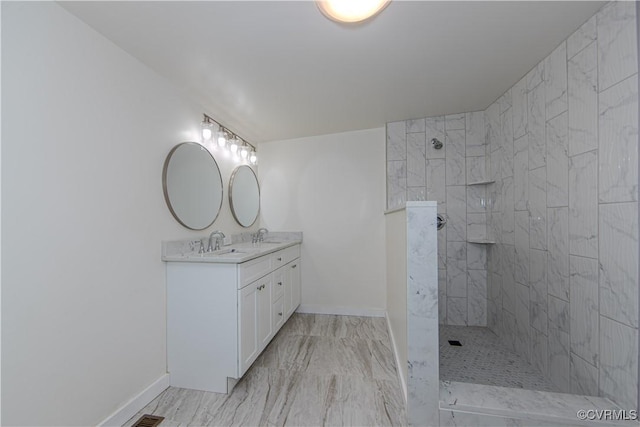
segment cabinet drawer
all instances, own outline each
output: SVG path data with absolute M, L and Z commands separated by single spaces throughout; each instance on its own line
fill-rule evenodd
M 272 257 L 264 256 L 238 265 L 238 289 L 240 289 L 252 282 L 264 276 L 273 270 L 272 263 Z
M 296 245 L 276 252 L 272 256 L 272 264 L 274 269 L 278 268 L 282 266 L 299 257 L 300 257 L 300 245 Z

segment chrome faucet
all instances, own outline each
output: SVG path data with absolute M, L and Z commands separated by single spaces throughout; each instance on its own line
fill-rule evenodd
M 259 241 L 263 241 L 265 236 L 269 233 L 268 229 L 264 228 L 260 228 L 257 232 L 258 233 Z
M 210 234 L 208 243 L 207 252 L 211 252 L 215 250 L 219 250 L 220 248 L 220 241 L 225 238 L 225 236 L 223 232 L 217 230 L 215 231 L 214 231 Z M 213 237 L 216 236 L 215 241 L 215 247 L 213 244 Z
M 252 234 L 252 243 L 256 243 L 261 242 L 264 240 L 264 236 L 268 233 L 268 229 L 264 228 L 260 228 L 253 236 Z

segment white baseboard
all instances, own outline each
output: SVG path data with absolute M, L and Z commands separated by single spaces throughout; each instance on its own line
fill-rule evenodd
M 349 316 L 378 317 L 385 317 L 386 313 L 386 310 L 362 308 L 342 307 L 330 306 L 311 304 L 301 304 L 296 311 L 297 313 L 312 314 L 344 315 Z
M 115 426 L 119 427 L 126 423 L 130 419 L 166 389 L 170 386 L 170 374 L 164 374 L 144 390 L 130 400 L 97 425 L 100 427 Z
M 407 404 L 407 385 L 406 378 L 404 378 L 404 371 L 400 368 L 402 365 L 400 360 L 394 335 L 391 326 L 388 314 L 387 312 L 385 315 L 388 330 L 394 355 L 398 376 L 403 394 L 405 405 Z M 407 362 L 402 362 L 403 363 Z

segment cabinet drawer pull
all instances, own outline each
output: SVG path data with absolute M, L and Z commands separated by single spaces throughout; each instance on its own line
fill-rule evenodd
M 282 257 L 278 257 L 277 260 L 278 261 L 282 261 Z
M 257 290 L 261 290 L 265 288 L 266 285 L 262 284 L 264 285 L 258 286 Z
M 281 312 L 279 312 L 278 315 L 281 316 L 284 314 Z
M 278 285 L 281 286 L 282 286 L 282 282 L 278 282 Z
M 298 267 L 297 266 L 297 264 L 295 264 L 291 267 L 294 268 Z

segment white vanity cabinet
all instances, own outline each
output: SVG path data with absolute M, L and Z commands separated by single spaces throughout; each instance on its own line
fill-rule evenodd
M 290 310 L 293 299 L 294 288 L 291 271 L 295 270 L 299 273 L 300 253 L 300 246 L 296 245 L 271 254 L 269 265 L 260 258 L 239 267 L 242 288 L 238 290 L 238 321 L 240 334 L 239 345 L 240 364 L 239 369 L 239 376 L 243 375 L 298 306 L 300 292 L 298 279 L 296 292 L 298 296 L 297 304 Z M 248 282 L 261 274 L 257 272 L 261 268 L 262 273 L 270 272 L 255 281 Z M 296 268 L 291 267 L 295 264 Z
M 300 243 L 241 262 L 167 262 L 167 357 L 171 386 L 225 393 L 229 391 L 228 378 L 240 378 L 252 364 L 291 315 L 300 304 Z

